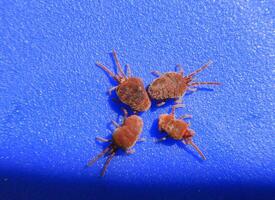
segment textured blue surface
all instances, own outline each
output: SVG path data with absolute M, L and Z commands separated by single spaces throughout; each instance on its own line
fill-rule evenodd
M 153 198 L 221 199 L 228 198 L 273 199 L 272 192 L 275 188 L 274 163 L 274 90 L 272 86 L 272 70 L 275 64 L 274 25 L 274 2 L 270 1 L 165 1 L 85 1 L 2 1 L 0 3 L 0 191 L 1 199 L 86 199 Z M 109 54 L 112 49 L 116 49 L 122 64 L 130 63 L 134 75 L 142 77 L 147 85 L 153 80 L 151 70 L 172 71 L 178 63 L 183 65 L 186 73 L 196 69 L 210 59 L 214 61 L 213 65 L 198 76 L 198 80 L 223 82 L 223 86 L 201 90 L 184 98 L 186 108 L 177 110 L 177 115 L 188 113 L 193 115 L 192 126 L 197 134 L 194 140 L 206 155 L 207 161 L 202 161 L 191 147 L 169 141 L 157 145 L 152 139 L 161 135 L 157 130 L 157 119 L 160 114 L 170 112 L 171 104 L 142 114 L 145 124 L 142 136 L 147 138 L 147 142 L 136 144 L 136 153 L 130 156 L 120 155 L 114 158 L 104 178 L 98 176 L 105 159 L 101 159 L 98 163 L 88 170 L 82 170 L 88 159 L 102 150 L 103 145 L 94 141 L 95 136 L 110 137 L 113 128 L 110 124 L 111 119 L 118 120 L 119 108 L 111 100 L 105 92 L 114 84 L 103 71 L 95 66 L 95 62 L 99 60 L 114 70 L 114 64 Z

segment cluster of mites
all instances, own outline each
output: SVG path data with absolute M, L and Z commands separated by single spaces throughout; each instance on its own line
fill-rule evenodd
M 95 162 L 106 154 L 109 154 L 101 173 L 103 177 L 111 160 L 115 155 L 118 149 L 123 149 L 126 153 L 130 154 L 134 152 L 132 148 L 138 141 L 142 141 L 144 139 L 139 138 L 143 128 L 143 119 L 136 114 L 139 112 L 147 111 L 151 106 L 151 100 L 156 100 L 159 106 L 163 105 L 168 99 L 175 99 L 176 104 L 172 108 L 172 112 L 169 114 L 163 114 L 159 116 L 158 126 L 159 130 L 167 133 L 166 136 L 157 141 L 164 141 L 169 137 L 173 139 L 182 141 L 185 144 L 193 146 L 203 159 L 206 159 L 204 155 L 192 140 L 195 133 L 189 126 L 190 124 L 184 121 L 185 117 L 190 119 L 191 115 L 186 115 L 179 118 L 174 117 L 176 108 L 182 107 L 182 96 L 188 91 L 195 91 L 197 86 L 202 85 L 218 85 L 221 83 L 215 82 L 197 82 L 193 80 L 195 75 L 208 67 L 212 62 L 210 61 L 206 64 L 188 75 L 184 75 L 183 68 L 179 65 L 176 66 L 179 68 L 178 72 L 172 72 L 162 73 L 158 71 L 151 72 L 158 77 L 150 84 L 147 90 L 145 88 L 142 79 L 137 77 L 132 77 L 130 66 L 126 64 L 127 74 L 125 74 L 119 61 L 116 52 L 113 50 L 113 55 L 118 71 L 117 75 L 115 74 L 102 64 L 98 62 L 96 64 L 109 74 L 118 84 L 118 85 L 110 89 L 109 92 L 110 94 L 114 89 L 120 101 L 132 109 L 135 114 L 128 117 L 128 112 L 124 108 L 124 120 L 122 125 L 117 124 L 115 121 L 112 121 L 116 128 L 112 136 L 112 139 L 108 139 L 97 137 L 96 139 L 102 142 L 106 142 L 111 143 L 102 152 L 88 162 L 87 166 L 92 166 Z

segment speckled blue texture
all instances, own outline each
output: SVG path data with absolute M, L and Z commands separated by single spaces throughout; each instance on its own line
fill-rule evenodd
M 181 1 L 173 0 L 149 1 L 145 0 L 135 1 L 41 1 L 13 1 L 1 0 L 0 6 L 0 199 L 139 199 L 144 198 L 161 199 L 274 199 L 275 180 L 274 169 L 274 91 L 272 77 L 275 61 L 274 26 L 274 1 Z M 157 130 L 157 119 L 160 114 L 170 112 L 172 103 L 158 109 L 154 108 L 141 115 L 145 123 L 142 136 L 147 138 L 147 142 L 139 143 L 135 146 L 136 153 L 129 156 L 121 154 L 114 158 L 104 178 L 99 177 L 100 170 L 106 158 L 102 159 L 90 169 L 82 170 L 88 159 L 100 152 L 104 146 L 94 140 L 95 136 L 110 137 L 113 128 L 110 124 L 111 119 L 122 121 L 120 108 L 107 96 L 106 91 L 115 84 L 103 71 L 95 66 L 95 62 L 99 60 L 114 70 L 114 64 L 110 56 L 111 49 L 116 49 L 122 64 L 130 63 L 134 75 L 142 77 L 147 85 L 155 78 L 149 72 L 153 70 L 173 71 L 178 63 L 183 65 L 186 73 L 193 71 L 211 59 L 215 62 L 198 76 L 198 80 L 207 81 L 220 81 L 224 85 L 217 87 L 207 87 L 214 90 L 203 89 L 193 94 L 184 97 L 186 108 L 177 110 L 177 116 L 188 113 L 193 115 L 192 127 L 197 133 L 194 140 L 206 155 L 207 160 L 203 162 L 191 147 L 169 141 L 159 144 L 154 144 L 153 139 L 162 135 Z

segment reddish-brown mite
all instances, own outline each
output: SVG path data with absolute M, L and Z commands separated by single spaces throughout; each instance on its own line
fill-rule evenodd
M 183 76 L 184 74 L 183 68 L 179 65 L 176 66 L 180 68 L 180 72 L 169 72 L 162 74 L 161 72 L 157 71 L 153 71 L 152 73 L 160 77 L 156 78 L 150 85 L 148 89 L 149 96 L 153 99 L 154 99 L 160 102 L 158 106 L 165 104 L 165 101 L 169 99 L 173 99 L 177 100 L 177 104 L 182 102 L 182 97 L 185 93 L 187 91 L 196 91 L 196 86 L 203 85 L 220 85 L 220 83 L 218 82 L 195 82 L 193 81 L 193 77 L 198 73 L 202 71 L 207 68 L 211 63 L 212 65 L 212 61 L 209 61 L 208 63 L 186 76 Z
M 110 75 L 114 80 L 118 82 L 118 86 L 113 87 L 109 90 L 109 94 L 114 90 L 116 90 L 117 96 L 119 97 L 120 101 L 129 106 L 133 110 L 138 112 L 142 112 L 148 110 L 151 106 L 151 102 L 149 97 L 144 86 L 144 84 L 141 78 L 133 77 L 131 77 L 131 71 L 129 65 L 126 65 L 127 71 L 127 77 L 125 74 L 118 59 L 117 54 L 113 49 L 113 55 L 116 65 L 118 69 L 118 74 L 115 74 L 108 69 L 107 67 L 102 64 L 98 62 L 95 64 L 100 67 Z
M 112 136 L 112 139 L 107 139 L 99 137 L 96 137 L 96 139 L 102 142 L 108 142 L 112 143 L 99 154 L 88 162 L 87 166 L 89 167 L 93 165 L 96 161 L 106 154 L 109 153 L 109 157 L 105 163 L 101 173 L 101 176 L 105 176 L 104 175 L 109 164 L 111 160 L 115 155 L 118 149 L 120 148 L 124 150 L 127 154 L 131 154 L 135 152 L 132 148 L 136 143 L 138 141 L 144 141 L 144 139 L 143 138 L 139 139 L 139 137 L 142 131 L 143 127 L 143 119 L 136 115 L 132 115 L 128 117 L 127 118 L 128 112 L 124 109 L 123 108 L 124 114 L 124 121 L 122 125 L 121 126 L 114 121 L 112 121 L 116 128 Z
M 158 141 L 162 141 L 168 139 L 166 138 L 170 137 L 176 140 L 180 140 L 185 144 L 189 144 L 194 147 L 201 157 L 205 160 L 206 158 L 199 148 L 197 146 L 193 141 L 192 139 L 195 134 L 195 132 L 191 129 L 189 128 L 189 124 L 181 119 L 187 118 L 191 118 L 193 116 L 189 115 L 185 115 L 181 117 L 178 119 L 175 118 L 175 109 L 179 107 L 183 107 L 183 104 L 173 105 L 172 112 L 169 114 L 164 114 L 160 115 L 159 120 L 158 126 L 160 131 L 165 131 L 168 135 L 158 140 Z

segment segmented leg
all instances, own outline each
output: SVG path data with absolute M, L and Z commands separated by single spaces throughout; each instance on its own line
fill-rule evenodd
M 208 65 L 210 65 L 214 62 L 210 60 L 208 62 L 200 68 L 189 74 L 187 77 L 191 77 L 202 71 L 208 67 L 210 66 Z
M 221 83 L 217 82 L 193 82 L 189 85 L 192 86 L 206 85 L 221 85 Z
M 113 56 L 117 67 L 119 71 L 119 73 L 118 71 L 119 76 L 126 77 L 125 73 L 124 73 L 121 65 L 118 59 L 118 58 L 117 54 L 115 50 L 113 50 Z
M 91 166 L 105 154 L 110 150 L 112 149 L 112 146 L 110 145 L 106 148 L 99 154 L 88 162 L 87 165 L 89 168 Z
M 122 79 L 116 75 L 105 66 L 102 64 L 98 62 L 96 62 L 97 67 L 98 66 L 108 73 L 109 75 L 110 76 L 114 79 L 119 83 L 120 83 L 120 79 Z
M 104 165 L 103 170 L 102 168 L 101 176 L 104 176 L 108 166 L 109 166 L 110 162 L 115 155 L 116 152 L 114 150 L 108 158 Z
M 196 144 L 190 139 L 187 139 L 184 141 L 185 140 L 181 141 L 185 144 L 190 144 L 194 149 L 195 147 L 195 149 L 199 154 L 202 158 L 204 160 L 206 160 L 206 158 L 202 152 Z

